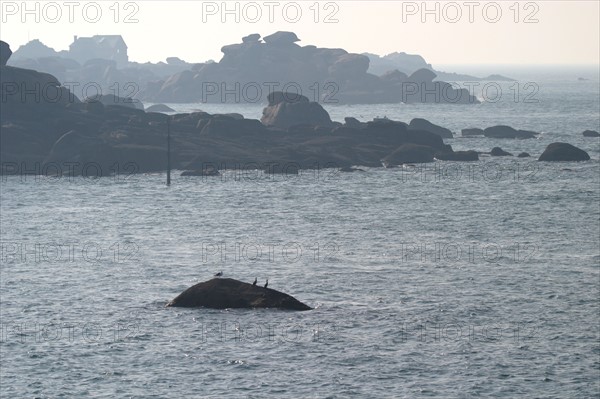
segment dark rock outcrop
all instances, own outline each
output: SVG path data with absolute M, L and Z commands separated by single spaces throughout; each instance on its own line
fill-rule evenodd
M 217 278 L 197 284 L 187 289 L 167 304 L 167 306 L 174 307 L 186 307 L 195 308 L 200 307 L 216 309 L 241 308 L 273 308 L 285 310 L 295 310 L 299 311 L 312 310 L 309 306 L 286 294 L 269 288 L 265 288 L 236 280 L 225 278 Z
M 329 115 L 325 109 L 319 104 L 315 102 L 309 102 L 306 97 L 289 93 L 274 92 L 269 95 L 269 106 L 264 109 L 261 121 L 264 125 L 287 129 L 293 126 L 307 124 L 315 126 L 324 126 L 328 127 L 333 125 Z
M 539 133 L 529 131 L 521 130 L 517 130 L 509 126 L 501 125 L 489 127 L 484 130 L 484 136 L 489 138 L 506 139 L 526 139 L 535 138 Z
M 9 44 L 5 42 L 0 40 L 0 66 L 5 66 L 7 63 L 12 54 Z
M 600 137 L 600 133 L 597 131 L 587 130 L 582 133 L 582 135 L 585 137 Z
M 479 160 L 479 154 L 475 151 L 469 150 L 471 151 L 459 151 L 453 152 L 451 151 L 439 152 L 435 154 L 435 158 L 439 160 L 450 161 L 454 161 L 471 162 Z
M 503 150 L 499 147 L 495 147 L 491 150 L 490 155 L 495 156 L 512 156 L 514 155 L 510 153 Z
M 518 158 L 525 158 L 530 157 L 530 154 L 526 152 L 522 152 L 517 155 Z
M 590 160 L 589 154 L 585 151 L 567 143 L 556 142 L 548 145 L 547 147 L 538 160 L 541 161 L 552 161 L 556 162 L 565 161 L 585 161 Z
M 424 119 L 420 118 L 414 118 L 408 126 L 409 130 L 418 130 L 427 131 L 438 135 L 443 138 L 453 138 L 453 133 L 448 129 L 434 124 Z
M 209 166 L 215 170 L 240 169 L 273 173 L 296 173 L 301 169 L 343 168 L 352 166 L 381 167 L 383 159 L 389 156 L 389 164 L 411 162 L 431 162 L 434 154 L 444 154 L 444 159 L 464 159 L 461 152 L 454 153 L 439 135 L 428 131 L 408 129 L 407 124 L 383 118 L 367 122 L 350 119 L 344 124 L 332 122 L 324 109 L 306 98 L 274 93 L 268 100 L 272 105 L 266 108 L 285 111 L 272 113 L 276 126 L 266 126 L 256 119 L 245 119 L 238 114 L 214 115 L 203 112 L 168 115 L 97 101 L 81 103 L 52 75 L 3 65 L 0 75 L 2 82 L 17 82 L 14 86 L 2 85 L 4 102 L 0 108 L 0 153 L 3 163 L 3 173 L 18 174 L 22 168 L 34 173 L 70 174 L 92 177 L 123 173 L 139 173 L 165 171 L 167 162 L 166 149 L 167 119 L 171 128 L 171 163 L 173 169 L 204 175 Z M 23 86 L 26 90 L 37 85 L 44 85 L 60 94 L 59 98 L 51 100 L 19 92 Z M 397 154 L 389 155 L 400 148 Z
M 434 160 L 433 152 L 431 148 L 426 146 L 415 144 L 405 144 L 381 160 L 386 167 L 398 166 L 403 164 L 422 163 L 426 163 L 433 162 Z

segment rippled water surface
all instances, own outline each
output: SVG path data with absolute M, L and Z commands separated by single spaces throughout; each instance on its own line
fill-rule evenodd
M 305 172 L 298 176 L 266 177 L 257 172 L 228 171 L 218 178 L 174 177 L 173 186 L 166 188 L 164 174 L 91 178 L 4 177 L 1 184 L 2 240 L 1 293 L 1 397 L 19 398 L 114 397 L 394 397 L 421 398 L 513 397 L 592 398 L 600 394 L 599 296 L 600 236 L 600 140 L 581 138 L 581 131 L 598 127 L 598 85 L 565 105 L 558 102 L 559 84 L 543 103 L 535 106 L 481 104 L 480 108 L 415 106 L 411 110 L 369 106 L 327 108 L 335 117 L 355 111 L 366 119 L 385 114 L 403 120 L 419 115 L 454 129 L 502 123 L 545 132 L 539 140 L 450 139 L 453 147 L 486 150 L 498 145 L 511 152 L 526 151 L 538 156 L 551 141 L 567 141 L 587 150 L 594 160 L 582 163 L 538 163 L 532 160 L 485 158 L 471 164 L 442 162 L 417 168 L 374 169 L 348 174 L 325 170 Z M 186 288 L 222 270 L 226 276 L 246 281 L 269 279 L 269 287 L 291 294 L 316 309 L 300 313 L 268 310 L 217 310 L 164 308 L 165 303 Z

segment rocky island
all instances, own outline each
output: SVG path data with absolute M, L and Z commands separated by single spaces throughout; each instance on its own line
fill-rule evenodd
M 168 115 L 157 112 L 148 112 L 129 98 L 106 96 L 87 98 L 82 101 L 51 74 L 5 65 L 11 54 L 8 44 L 1 42 L 2 67 L 0 71 L 2 106 L 0 110 L 0 155 L 2 159 L 2 174 L 107 176 L 122 173 L 162 172 L 167 169 L 167 130 L 171 135 L 171 168 L 195 172 L 188 175 L 205 176 L 219 176 L 218 170 L 231 169 L 263 170 L 267 173 L 296 173 L 301 169 L 339 168 L 349 171 L 352 166 L 392 167 L 407 163 L 431 162 L 435 160 L 456 161 L 478 161 L 477 151 L 456 151 L 443 140 L 455 137 L 451 131 L 426 120 L 415 118 L 409 123 L 380 118 L 362 122 L 350 116 L 342 123 L 333 120 L 321 105 L 300 94 L 276 91 L 269 93 L 261 120 L 247 119 L 238 114 L 211 114 L 202 112 Z M 471 129 L 493 138 L 534 138 L 537 133 L 499 126 L 482 130 Z M 539 160 L 568 161 L 586 160 L 585 155 L 564 146 L 552 149 L 554 155 Z
M 239 308 L 271 308 L 285 310 L 293 310 L 300 311 L 311 310 L 312 308 L 289 295 L 272 289 L 250 284 L 233 279 L 225 278 L 215 278 L 211 280 L 197 284 L 187 289 L 167 304 L 168 307 L 200 307 L 216 309 Z

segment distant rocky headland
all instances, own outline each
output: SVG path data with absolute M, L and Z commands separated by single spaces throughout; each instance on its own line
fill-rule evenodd
M 195 175 L 218 175 L 218 170 L 229 168 L 262 169 L 266 173 L 297 173 L 298 169 L 336 168 L 351 171 L 353 166 L 390 167 L 406 164 L 433 162 L 437 160 L 456 161 L 478 161 L 479 153 L 475 151 L 456 151 L 443 140 L 454 137 L 451 131 L 426 120 L 415 118 L 410 123 L 381 119 L 364 122 L 348 116 L 343 123 L 332 121 L 326 110 L 318 103 L 296 93 L 284 92 L 270 92 L 261 120 L 247 119 L 238 114 L 210 114 L 203 112 L 170 115 L 145 111 L 141 104 L 117 96 L 95 96 L 82 101 L 50 74 L 33 70 L 6 66 L 11 54 L 9 45 L 0 41 L 1 70 L 0 151 L 3 174 L 80 175 L 108 176 L 113 174 L 164 171 L 167 167 L 167 131 L 171 138 L 171 165 L 173 169 L 193 171 Z M 552 143 L 539 159 L 547 161 L 582 161 L 590 159 L 588 154 L 566 143 Z M 534 138 L 538 133 L 514 129 L 508 125 L 468 130 L 495 138 Z M 494 149 L 490 155 L 510 155 L 499 149 Z
M 338 48 L 321 48 L 311 45 L 301 46 L 297 44 L 300 40 L 295 33 L 281 31 L 261 38 L 261 34 L 252 34 L 242 38 L 241 43 L 222 46 L 223 58 L 219 61 L 196 64 L 188 63 L 176 57 L 169 57 L 166 61 L 155 64 L 130 62 L 127 55 L 127 45 L 120 35 L 99 35 L 91 37 L 76 37 L 68 50 L 58 52 L 37 40 L 31 41 L 16 51 L 9 65 L 22 68 L 48 72 L 65 84 L 80 98 L 98 94 L 112 94 L 122 97 L 130 97 L 149 102 L 189 103 L 194 102 L 219 103 L 263 103 L 269 93 L 275 91 L 297 92 L 316 102 L 337 104 L 410 103 L 426 102 L 439 103 L 475 104 L 479 102 L 466 88 L 442 81 L 446 79 L 453 82 L 483 80 L 473 76 L 435 71 L 421 56 L 402 53 L 395 53 L 382 57 L 372 54 L 354 54 Z M 493 80 L 511 80 L 498 75 Z

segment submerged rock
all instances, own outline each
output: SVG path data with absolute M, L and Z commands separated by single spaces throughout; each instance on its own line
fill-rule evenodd
M 526 152 L 523 152 L 519 153 L 517 157 L 520 158 L 525 158 L 530 157 L 530 154 Z
M 587 130 L 582 133 L 584 137 L 600 137 L 600 133 L 597 131 Z
M 493 156 L 511 156 L 514 155 L 510 153 L 503 150 L 499 147 L 495 147 L 491 150 L 490 154 Z
M 526 139 L 535 138 L 539 133 L 523 130 L 517 130 L 509 126 L 501 125 L 485 128 L 484 133 L 485 137 L 492 138 L 497 138 L 520 139 Z
M 274 308 L 286 310 L 311 310 L 312 308 L 289 295 L 272 289 L 254 285 L 233 279 L 223 278 L 217 278 L 197 284 L 187 289 L 167 304 L 167 306 L 174 307 L 201 307 L 217 309 L 236 308 Z
M 565 161 L 585 161 L 590 160 L 589 154 L 583 150 L 576 147 L 572 145 L 567 143 L 556 142 L 548 145 L 547 147 L 538 160 L 541 161 L 552 161 L 556 162 Z

